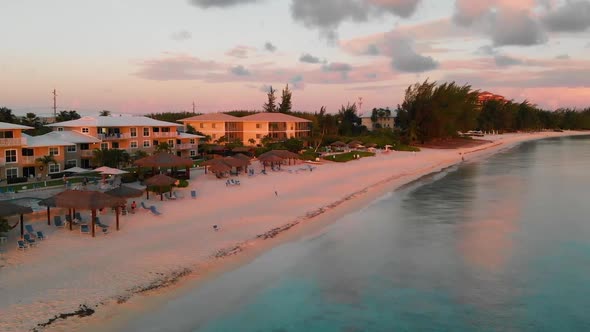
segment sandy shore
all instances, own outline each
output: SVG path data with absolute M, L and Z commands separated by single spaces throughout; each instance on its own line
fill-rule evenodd
M 10 232 L 8 244 L 2 244 L 6 251 L 0 259 L 0 331 L 44 330 L 49 331 L 80 331 L 102 320 L 117 319 L 112 314 L 125 305 L 129 311 L 140 310 L 145 294 L 174 292 L 172 285 L 194 278 L 198 279 L 227 267 L 289 238 L 284 235 L 273 238 L 280 233 L 297 225 L 289 234 L 304 232 L 359 208 L 387 192 L 423 176 L 461 162 L 461 152 L 467 161 L 484 157 L 524 141 L 557 136 L 588 134 L 572 132 L 557 133 L 549 132 L 533 134 L 513 134 L 485 137 L 490 143 L 478 147 L 454 150 L 436 150 L 426 149 L 419 153 L 394 152 L 343 164 L 331 163 L 317 165 L 313 172 L 300 170 L 304 165 L 285 166 L 282 171 L 251 177 L 240 175 L 241 186 L 226 187 L 225 182 L 201 171 L 194 171 L 190 187 L 183 190 L 185 199 L 161 202 L 154 197 L 146 203 L 157 206 L 162 215 L 154 216 L 145 211 L 122 217 L 121 231 L 95 238 L 46 225 L 43 214 L 28 223 L 45 232 L 49 238 L 26 252 L 16 252 L 17 231 Z M 114 224 L 114 216 L 110 213 L 99 216 L 104 223 Z M 190 199 L 191 188 L 200 192 L 197 199 Z M 212 231 L 214 223 L 221 227 L 220 232 Z

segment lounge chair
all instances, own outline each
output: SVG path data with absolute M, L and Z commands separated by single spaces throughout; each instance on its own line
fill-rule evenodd
M 17 250 L 23 250 L 23 251 L 27 249 L 28 247 L 26 243 L 24 242 L 26 241 L 21 240 L 17 240 Z
M 33 237 L 36 237 L 36 232 L 34 230 L 32 225 L 28 224 L 26 226 L 25 224 L 25 229 L 27 233 Z
M 80 213 L 78 212 L 76 212 L 75 215 L 75 219 L 76 219 L 80 222 L 84 221 L 83 220 L 83 219 Z
M 95 226 L 96 226 L 100 227 L 104 229 L 104 228 L 108 228 L 109 226 L 105 224 L 102 224 L 100 221 L 99 217 L 95 217 Z
M 32 246 L 36 246 L 37 243 L 36 242 L 31 236 L 30 234 L 24 234 L 24 240 L 27 245 Z
M 146 206 L 144 202 L 142 200 L 141 204 L 140 204 L 143 209 L 150 210 L 150 208 Z
M 90 226 L 85 224 L 84 224 L 80 226 L 80 232 L 84 234 L 90 234 Z
M 197 198 L 197 191 L 195 190 L 191 190 L 191 196 L 194 200 L 195 199 Z
M 184 197 L 184 195 L 182 193 L 175 191 L 171 193 L 173 194 L 172 195 L 177 199 L 183 199 Z
M 150 205 L 150 210 L 152 213 L 153 214 L 157 216 L 161 215 L 161 212 L 157 211 L 156 207 L 152 205 L 151 207 Z
M 41 240 L 45 240 L 47 238 L 42 231 L 38 231 L 36 232 L 37 238 L 37 239 Z
M 54 216 L 54 223 L 56 227 L 61 228 L 65 227 L 65 226 L 62 219 L 61 220 L 61 216 Z

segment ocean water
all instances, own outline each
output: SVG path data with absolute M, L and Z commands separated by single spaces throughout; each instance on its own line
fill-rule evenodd
M 349 215 L 314 235 L 277 247 L 248 264 L 190 291 L 124 326 L 125 331 L 186 331 L 203 332 L 232 331 L 261 331 L 280 332 L 303 331 L 347 332 L 366 331 L 590 331 L 590 137 L 572 137 L 530 142 L 482 161 L 463 164 L 442 174 L 429 177 L 386 196 L 358 212 Z

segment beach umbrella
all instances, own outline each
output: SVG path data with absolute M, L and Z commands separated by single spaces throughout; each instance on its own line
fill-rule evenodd
M 112 168 L 107 166 L 103 166 L 93 170 L 94 172 L 98 172 L 105 175 L 119 175 L 129 173 L 126 171 L 115 168 Z
M 95 229 L 94 229 L 96 214 L 96 210 L 108 207 L 115 207 L 118 215 L 118 210 L 121 205 L 125 204 L 125 200 L 121 198 L 115 197 L 98 191 L 78 190 L 67 190 L 58 194 L 53 197 L 56 207 L 87 210 L 91 210 L 92 215 L 91 220 L 92 236 L 95 237 Z M 70 231 L 72 226 L 70 222 Z
M 341 141 L 335 141 L 337 142 L 333 142 L 331 145 L 331 146 L 340 147 L 346 146 L 346 143 L 345 143 Z
M 232 157 L 243 160 L 248 162 L 248 164 L 250 164 L 251 158 L 241 153 L 239 153 L 235 155 Z
M 50 225 L 51 225 L 51 221 L 50 208 L 52 207 L 56 207 L 55 202 L 55 196 L 54 196 L 47 198 L 40 201 L 37 203 L 41 206 L 46 206 L 47 208 L 47 224 Z
M 161 189 L 164 187 L 170 186 L 174 184 L 177 180 L 164 174 L 158 174 L 144 181 L 146 185 L 146 191 L 148 200 L 149 198 L 149 186 L 153 186 L 158 187 L 160 188 L 161 200 L 163 200 L 163 192 Z
M 223 162 L 218 162 L 214 164 L 209 166 L 209 170 L 214 173 L 223 173 L 231 171 L 231 167 Z
M 64 172 L 69 173 L 74 173 L 78 174 L 83 173 L 93 172 L 93 170 L 90 170 L 79 167 L 70 167 L 72 168 L 65 169 Z
M 20 215 L 20 225 L 21 239 L 24 235 L 24 219 L 23 215 L 34 212 L 31 207 L 27 207 L 12 203 L 8 202 L 0 201 L 0 217 L 7 217 L 16 215 Z M 16 224 L 12 227 L 12 228 L 16 227 Z
M 142 196 L 143 192 L 139 189 L 131 188 L 127 186 L 120 186 L 118 187 L 110 190 L 106 192 L 105 193 L 105 194 L 121 198 L 127 198 L 138 197 Z M 116 229 L 119 230 L 119 219 L 118 208 L 116 211 Z
M 265 170 L 266 164 L 266 163 L 270 163 L 271 165 L 274 163 L 279 163 L 279 164 L 285 159 L 280 157 L 275 154 L 269 154 L 265 155 L 261 155 L 258 159 L 263 163 L 263 167 Z
M 240 167 L 247 166 L 247 163 L 243 160 L 237 158 L 231 157 L 225 157 L 224 159 L 223 157 L 223 162 L 230 166 L 231 167 Z
M 193 163 L 192 159 L 180 157 L 170 153 L 165 152 L 161 152 L 138 160 L 134 162 L 134 165 L 141 167 L 151 167 L 155 175 L 155 169 L 160 167 L 169 168 L 182 167 L 186 167 L 186 177 L 190 179 L 190 168 L 192 167 Z

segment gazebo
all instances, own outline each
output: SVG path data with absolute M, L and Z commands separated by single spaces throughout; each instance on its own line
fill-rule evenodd
M 141 167 L 151 167 L 154 173 L 156 168 L 162 167 L 171 168 L 182 167 L 186 167 L 186 175 L 187 179 L 190 179 L 190 168 L 193 164 L 193 161 L 190 159 L 176 156 L 176 155 L 164 152 L 161 152 L 135 161 L 134 165 Z
M 105 192 L 105 194 L 112 196 L 121 198 L 125 199 L 129 198 L 138 197 L 142 196 L 143 192 L 142 190 L 131 188 L 127 186 L 120 186 L 118 187 Z M 116 225 L 116 229 L 119 230 L 119 225 L 118 210 L 117 212 Z
M 231 171 L 231 166 L 228 165 L 224 162 L 220 160 L 220 161 L 214 163 L 209 166 L 209 170 L 214 173 L 215 173 L 218 178 L 222 177 L 221 176 L 220 174 Z
M 162 188 L 173 185 L 178 180 L 163 174 L 158 174 L 144 181 L 144 182 L 146 186 L 146 191 L 147 199 L 149 199 L 149 187 L 151 186 L 158 187 L 160 190 L 161 200 L 163 200 L 163 192 Z
M 280 163 L 285 159 L 275 154 L 268 154 L 266 155 L 260 155 L 258 158 L 263 165 L 263 169 L 267 168 L 266 167 L 266 163 L 270 163 L 272 168 L 272 164 L 277 163 L 279 164 L 279 169 L 280 167 Z
M 126 203 L 124 199 L 112 196 L 98 191 L 76 190 L 66 190 L 52 197 L 56 207 L 67 208 L 72 209 L 91 210 L 91 227 L 92 237 L 95 237 L 95 227 L 96 210 L 105 208 L 114 207 L 116 208 L 116 214 L 117 222 L 118 224 L 119 212 L 119 207 Z M 70 224 L 70 230 L 71 228 L 71 222 Z
M 23 215 L 34 212 L 31 207 L 27 207 L 19 205 L 13 203 L 0 201 L 0 217 L 8 217 L 16 215 L 20 215 L 20 227 L 21 239 L 24 235 L 24 219 Z M 11 228 L 14 228 L 18 225 L 16 224 Z

